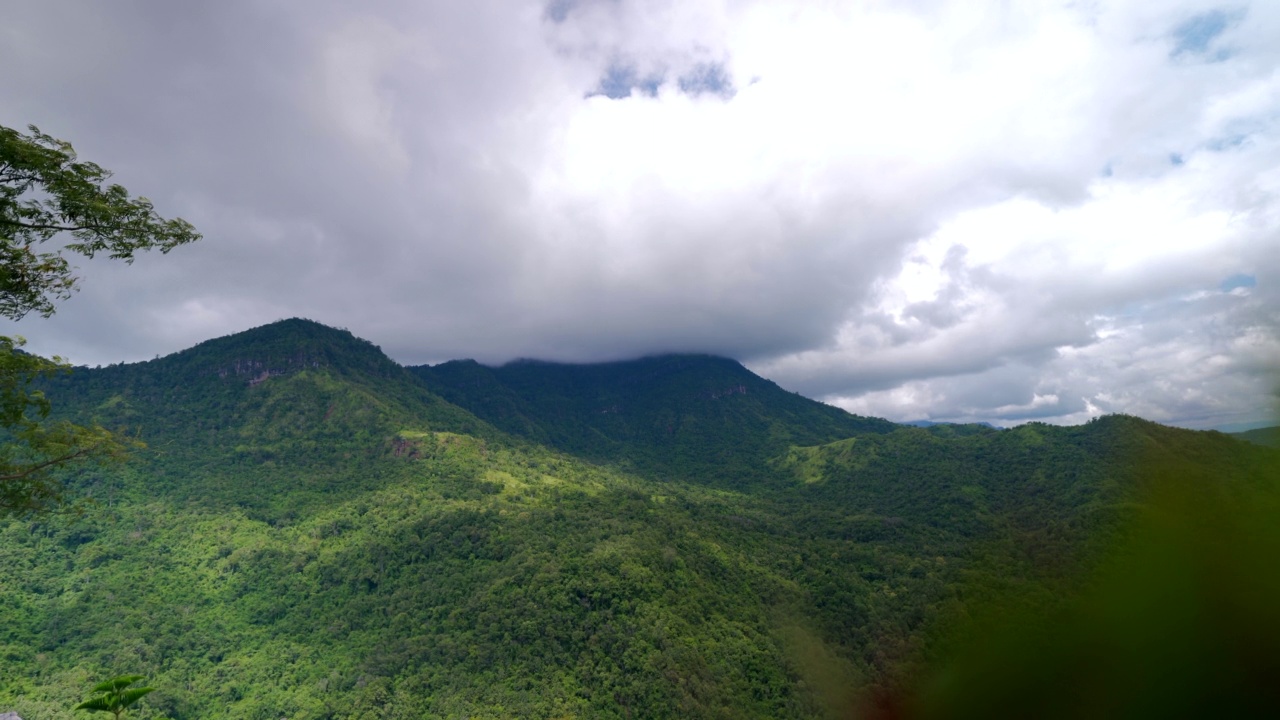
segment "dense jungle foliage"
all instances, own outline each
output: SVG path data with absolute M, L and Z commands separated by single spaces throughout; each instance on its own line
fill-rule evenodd
M 913 691 L 918 673 L 964 642 L 969 621 L 998 601 L 1001 614 L 1044 617 L 1087 588 L 1087 570 L 1107 560 L 1154 481 L 1143 472 L 1145 457 L 1172 459 L 1204 481 L 1244 491 L 1273 486 L 1276 451 L 1216 434 L 1177 430 L 1132 418 L 1111 416 L 1073 429 L 1034 425 L 1003 431 L 976 426 L 912 428 L 851 416 L 780 390 L 728 360 L 684 356 L 582 368 L 526 363 L 495 370 L 468 363 L 406 370 L 364 340 L 308 321 L 290 319 L 149 362 L 77 371 L 45 388 L 61 413 L 132 431 L 148 445 L 129 464 L 76 472 L 64 479 L 78 504 L 62 516 L 0 520 L 0 707 L 28 718 L 65 718 L 94 682 L 128 672 L 158 689 L 132 710 L 138 718 L 694 718 L 822 718 L 889 706 Z

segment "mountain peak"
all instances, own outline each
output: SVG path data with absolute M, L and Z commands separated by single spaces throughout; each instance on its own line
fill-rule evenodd
M 343 372 L 353 371 L 385 376 L 400 372 L 401 368 L 372 343 L 357 337 L 348 331 L 303 318 L 289 318 L 200 343 L 188 349 L 160 359 L 161 363 L 179 365 L 202 374 L 215 373 L 222 377 L 245 376 L 251 384 L 273 377 L 309 368 L 333 368 Z
M 347 342 L 354 341 L 368 343 L 356 337 L 346 329 L 335 328 L 310 319 L 294 317 L 279 320 L 217 338 L 210 339 L 196 345 L 192 349 L 233 340 L 251 342 L 272 341 L 284 338 L 321 340 L 335 342 Z

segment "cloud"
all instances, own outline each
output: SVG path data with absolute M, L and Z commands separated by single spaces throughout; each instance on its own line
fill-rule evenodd
M 1126 411 L 1190 425 L 1269 413 L 1267 352 L 1275 345 L 1276 242 L 1279 229 L 1280 10 L 1261 2 L 1223 6 L 1200 2 L 1035 5 L 935 1 L 837 6 L 733 1 L 694 4 L 627 0 L 456 5 L 407 2 L 112 6 L 59 0 L 14 8 L 0 36 L 0 124 L 39 124 L 206 234 L 203 243 L 126 268 L 84 261 L 85 290 L 49 321 L 20 323 L 33 349 L 91 363 L 143 358 L 282 317 L 300 315 L 352 329 L 407 363 L 471 356 L 493 363 L 520 356 L 589 361 L 676 350 L 730 354 L 791 388 L 850 407 L 896 418 L 1074 421 L 1102 411 Z

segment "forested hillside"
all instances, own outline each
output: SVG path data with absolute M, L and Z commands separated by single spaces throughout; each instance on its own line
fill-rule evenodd
M 1028 612 L 1056 607 L 1073 595 L 1140 507 L 1153 481 L 1144 463 L 1161 457 L 1227 488 L 1271 487 L 1277 452 L 1216 434 L 1175 430 L 1132 418 L 1109 417 L 1073 429 L 1034 425 L 1003 431 L 977 426 L 906 427 L 852 416 L 783 391 L 728 360 L 672 357 L 588 368 L 525 363 L 494 370 L 466 362 L 406 371 L 364 340 L 308 321 L 289 320 L 213 341 L 156 361 L 75 372 L 45 388 L 60 412 L 135 432 L 148 445 L 127 464 L 82 471 L 66 477 L 75 512 L 61 516 L 0 521 L 0 706 L 30 718 L 66 718 L 91 684 L 108 676 L 136 672 L 157 688 L 135 711 L 140 718 L 512 718 L 835 718 L 911 691 L 915 670 L 936 661 L 957 635 L 951 629 L 994 597 Z

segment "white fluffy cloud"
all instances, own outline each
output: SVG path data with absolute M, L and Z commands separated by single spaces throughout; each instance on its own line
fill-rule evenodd
M 1273 411 L 1280 271 L 1280 7 L 1268 2 L 1065 3 L 881 2 L 852 3 L 557 1 L 550 3 L 225 3 L 202 7 L 143 1 L 112 6 L 59 0 L 13 9 L 0 38 L 0 124 L 37 123 L 206 233 L 201 244 L 127 268 L 84 262 L 85 290 L 51 320 L 19 324 L 36 349 L 89 363 L 136 359 L 293 314 L 348 327 L 407 363 L 471 356 L 493 363 L 519 356 L 585 361 L 675 350 L 734 355 L 784 385 L 853 410 L 895 418 L 1076 421 L 1112 410 L 1195 426 L 1262 420 Z

